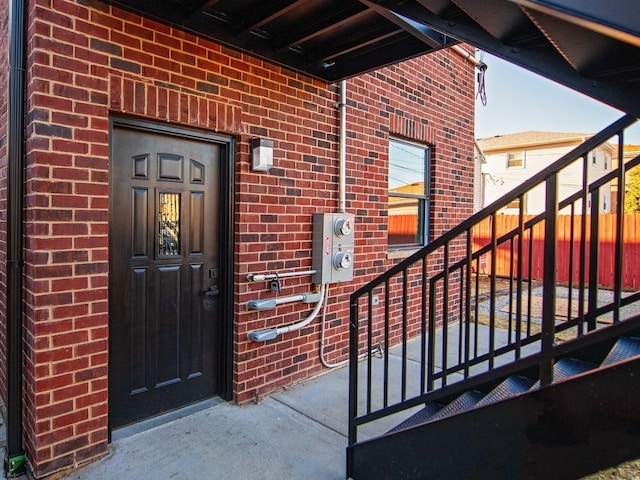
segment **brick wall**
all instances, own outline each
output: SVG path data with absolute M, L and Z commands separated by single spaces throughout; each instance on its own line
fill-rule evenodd
M 248 331 L 300 320 L 309 315 L 309 306 L 285 305 L 268 312 L 248 311 L 247 301 L 271 296 L 266 282 L 248 282 L 247 274 L 311 268 L 311 214 L 337 209 L 338 135 L 337 88 L 146 19 L 91 1 L 31 0 L 27 136 L 25 312 L 25 448 L 36 477 L 48 474 L 107 452 L 108 378 L 108 211 L 109 171 L 108 122 L 110 114 L 129 115 L 232 135 L 237 139 L 236 192 L 233 390 L 236 402 L 251 400 L 319 372 L 319 322 L 263 345 L 247 341 Z M 348 81 L 347 209 L 356 215 L 356 259 L 354 283 L 330 285 L 326 317 L 328 323 L 327 360 L 344 360 L 347 348 L 348 296 L 355 287 L 383 272 L 394 260 L 388 259 L 386 241 L 386 183 L 389 133 L 433 144 L 433 234 L 437 235 L 472 213 L 473 67 L 452 51 L 444 51 Z M 275 139 L 275 167 L 268 173 L 251 172 L 247 148 L 252 135 Z M 309 278 L 285 279 L 281 295 L 305 293 L 311 289 Z
M 6 376 L 6 307 L 6 290 L 7 272 L 6 268 L 7 252 L 7 162 L 7 102 L 8 86 L 7 79 L 9 66 L 8 51 L 8 19 L 9 15 L 8 0 L 0 0 L 0 5 L 2 32 L 0 39 L 0 396 L 6 406 L 7 381 Z

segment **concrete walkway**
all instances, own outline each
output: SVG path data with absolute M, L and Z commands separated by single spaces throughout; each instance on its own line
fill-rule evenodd
M 345 478 L 348 417 L 348 368 L 337 368 L 254 403 L 239 406 L 214 399 L 114 432 L 108 455 L 101 459 L 59 478 L 82 480 L 109 480 L 121 478 L 162 480 L 166 479 L 213 480 L 219 479 L 268 480 L 336 480 Z M 397 425 L 413 412 L 406 412 L 394 418 L 385 418 L 372 425 L 365 425 L 359 435 L 360 440 L 383 433 Z M 407 369 L 409 378 L 419 378 L 420 347 L 418 342 L 410 342 L 407 349 Z M 389 352 L 391 383 L 399 378 L 402 350 L 398 346 Z M 374 377 L 380 374 L 383 362 L 379 357 L 372 357 Z M 449 329 L 449 343 L 456 344 L 458 327 Z M 411 379 L 407 386 L 409 395 L 417 387 Z M 486 330 L 483 326 L 479 331 L 480 338 L 488 338 Z M 4 426 L 0 426 L 0 440 L 4 432 Z M 366 361 L 359 364 L 364 369 Z
M 345 436 L 286 405 L 275 396 L 263 399 L 260 403 L 241 406 L 222 403 L 192 414 L 112 442 L 109 456 L 69 475 L 73 479 L 112 479 L 119 478 L 148 479 L 339 479 L 345 478 Z
M 197 411 L 185 411 L 152 421 L 156 424 L 138 424 L 131 431 L 115 432 L 108 456 L 71 474 L 66 478 L 82 480 L 125 478 L 146 479 L 205 479 L 282 480 L 286 479 L 319 480 L 344 479 L 346 474 L 346 457 L 348 405 L 348 368 L 335 369 L 261 400 L 258 404 L 237 405 L 213 402 L 194 407 Z M 369 431 L 365 428 L 361 438 L 387 431 L 404 419 L 396 418 L 384 421 Z M 417 369 L 420 353 L 418 344 L 413 342 L 408 349 L 408 370 Z M 394 349 L 390 354 L 390 363 L 399 364 L 401 350 Z M 384 362 L 375 356 L 372 360 L 375 369 Z M 452 330 L 450 341 L 455 342 L 456 336 Z
M 180 418 L 162 419 L 164 423 L 113 441 L 110 446 L 110 455 L 69 475 L 70 479 L 113 479 L 117 478 L 154 479 L 246 479 L 280 480 L 284 479 L 329 480 L 345 478 L 345 458 L 347 414 L 347 393 L 346 370 L 342 369 L 322 375 L 288 390 L 263 399 L 259 403 L 239 406 L 227 403 L 220 403 Z M 123 433 L 115 432 L 119 438 Z
M 348 401 L 348 368 L 335 369 L 263 399 L 258 403 L 239 406 L 215 399 L 114 432 L 108 456 L 68 474 L 65 479 L 88 480 L 127 478 L 139 480 L 189 479 L 298 480 L 325 480 L 344 479 L 346 475 L 346 460 Z M 410 396 L 417 387 L 414 379 L 419 379 L 420 342 L 409 342 L 407 350 L 407 365 L 408 377 L 407 392 Z M 362 426 L 359 436 L 360 440 L 386 432 L 407 418 L 413 412 L 404 412 L 399 417 L 383 419 L 374 424 Z M 389 352 L 391 384 L 400 377 L 401 348 L 396 347 Z M 372 360 L 374 382 L 378 381 L 383 361 L 375 355 Z M 448 345 L 457 345 L 458 327 L 453 325 L 448 332 Z M 487 344 L 488 328 L 478 327 L 479 344 Z M 496 344 L 506 344 L 506 330 L 497 330 Z M 440 342 L 442 332 L 438 332 L 436 344 Z M 367 362 L 361 362 L 360 367 L 365 369 Z

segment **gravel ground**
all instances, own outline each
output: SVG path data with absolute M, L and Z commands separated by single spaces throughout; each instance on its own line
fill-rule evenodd
M 640 458 L 638 460 L 627 462 L 613 468 L 601 471 L 583 478 L 582 480 L 636 480 L 640 479 Z
M 496 283 L 496 297 L 495 301 L 496 311 L 496 316 L 508 318 L 508 313 L 501 310 L 509 305 L 508 282 L 503 280 Z M 621 320 L 629 317 L 640 314 L 640 302 L 635 302 L 620 309 Z M 614 299 L 612 290 L 600 289 L 598 292 L 598 307 L 612 303 Z M 563 286 L 558 286 L 556 289 L 556 295 L 558 299 L 567 299 L 569 295 L 569 289 Z M 484 314 L 489 314 L 490 303 L 488 299 L 479 303 L 479 313 Z M 542 286 L 535 286 L 531 291 L 531 296 L 540 298 L 544 295 Z M 577 303 L 578 293 L 578 289 L 575 287 L 571 293 L 573 301 Z M 515 309 L 515 293 L 513 296 L 513 305 Z M 585 291 L 585 301 L 588 296 L 588 291 Z M 629 294 L 629 292 L 623 292 L 623 297 Z M 525 287 L 524 292 L 528 296 L 528 291 Z M 537 317 L 532 315 L 532 320 L 535 321 Z M 487 296 L 487 292 L 482 292 Z M 606 315 L 611 317 L 611 314 Z

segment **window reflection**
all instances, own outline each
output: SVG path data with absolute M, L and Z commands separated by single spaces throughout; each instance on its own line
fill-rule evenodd
M 421 234 L 419 218 L 420 206 L 418 199 L 391 197 L 389 203 L 389 235 L 388 240 L 390 245 L 408 245 L 420 243 L 422 235 Z
M 427 146 L 390 139 L 388 190 L 388 243 L 390 248 L 406 246 L 421 246 L 427 243 L 428 222 L 429 182 L 429 150 Z

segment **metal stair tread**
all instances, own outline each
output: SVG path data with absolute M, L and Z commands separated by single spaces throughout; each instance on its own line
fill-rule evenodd
M 391 433 L 456 414 L 477 407 L 484 406 L 529 390 L 533 388 L 539 388 L 540 381 L 535 382 L 530 378 L 518 375 L 513 375 L 508 377 L 488 393 L 486 395 L 476 390 L 471 390 L 464 393 L 445 406 L 435 403 L 428 404 L 421 410 L 398 425 L 387 433 Z M 606 366 L 640 354 L 640 338 L 630 337 L 623 337 L 618 340 L 601 365 Z M 595 364 L 577 359 L 564 357 L 558 360 L 554 366 L 554 382 L 565 379 L 596 368 Z
M 597 367 L 597 365 L 592 363 L 573 358 L 568 358 L 561 358 L 554 364 L 554 382 L 560 380 L 566 379 Z
M 463 412 L 472 408 L 481 400 L 484 395 L 483 393 L 476 390 L 470 390 L 465 392 L 445 406 L 440 410 L 429 418 L 428 421 L 432 421 Z
M 433 403 L 428 404 L 422 409 L 415 414 L 408 418 L 404 421 L 396 426 L 387 433 L 393 433 L 397 431 L 413 427 L 425 423 L 435 414 L 443 408 L 442 404 Z
M 557 383 L 559 381 L 564 380 L 584 372 L 597 368 L 598 365 L 573 358 L 564 357 L 559 359 L 554 365 L 553 370 L 553 383 Z M 535 389 L 540 388 L 540 382 L 539 380 L 530 388 Z
M 427 404 L 424 408 L 395 427 L 386 433 L 393 433 L 405 429 L 416 426 L 463 412 L 472 408 L 483 398 L 484 394 L 476 390 L 470 390 L 465 392 L 444 406 L 436 403 Z
M 528 391 L 535 382 L 535 380 L 523 376 L 513 375 L 508 377 L 499 384 L 479 401 L 476 406 L 482 406 L 499 401 L 500 400 L 512 397 L 517 394 Z
M 634 337 L 620 337 L 603 361 L 602 360 L 601 366 L 608 366 L 621 361 L 640 355 L 640 338 Z
M 437 403 L 431 403 L 386 433 L 392 433 L 463 412 L 472 408 L 484 406 L 513 396 L 531 389 L 539 388 L 540 382 L 520 375 L 513 375 L 508 377 L 486 394 L 476 390 L 469 390 L 444 406 Z M 620 337 L 600 365 L 606 366 L 640 355 L 640 338 L 634 337 Z M 554 364 L 554 382 L 560 381 L 598 367 L 599 365 L 573 358 L 563 357 Z

